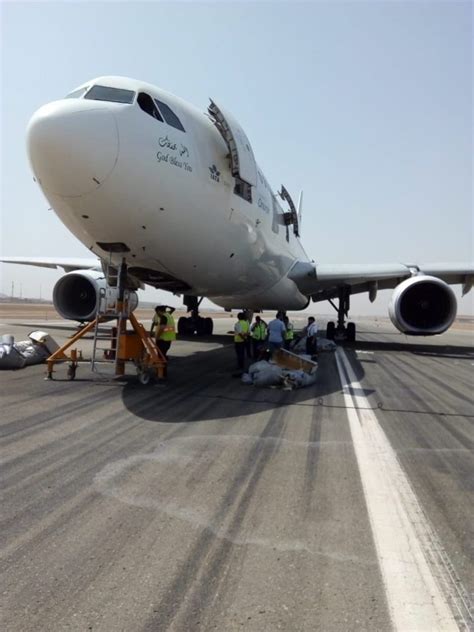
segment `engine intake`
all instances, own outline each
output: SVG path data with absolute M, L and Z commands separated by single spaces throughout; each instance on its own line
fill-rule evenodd
M 90 270 L 80 270 L 67 273 L 58 280 L 53 289 L 53 302 L 56 310 L 63 318 L 72 320 L 85 321 L 92 321 L 96 316 L 100 298 L 101 290 L 106 290 L 107 286 L 106 280 L 102 272 Z M 130 311 L 134 310 L 138 304 L 138 298 L 135 292 L 129 292 L 129 303 Z M 107 294 L 107 298 L 110 299 L 110 288 Z
M 394 326 L 403 333 L 413 335 L 433 335 L 440 334 L 447 330 L 455 320 L 457 309 L 457 303 L 455 295 L 450 286 L 439 278 L 419 275 L 404 281 L 395 288 L 389 306 L 389 315 Z

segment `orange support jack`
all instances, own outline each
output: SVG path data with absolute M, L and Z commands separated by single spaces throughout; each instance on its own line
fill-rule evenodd
M 131 312 L 128 316 L 118 315 L 117 331 L 115 343 L 112 336 L 111 352 L 115 360 L 115 376 L 121 376 L 125 374 L 125 365 L 127 361 L 133 361 L 136 367 L 141 384 L 148 384 L 153 377 L 163 378 L 165 374 L 166 359 L 142 325 Z M 111 320 L 106 314 L 96 318 L 84 327 L 47 359 L 47 379 L 53 379 L 54 364 L 58 362 L 70 361 L 67 374 L 70 380 L 75 378 L 79 355 L 76 349 L 72 349 L 70 355 L 66 355 L 65 351 L 86 334 L 97 327 L 99 323 Z M 117 302 L 117 313 L 122 314 L 123 303 Z M 127 330 L 127 319 L 131 322 L 134 332 Z
M 46 379 L 53 379 L 52 375 L 54 371 L 54 364 L 58 362 L 66 361 L 70 358 L 71 362 L 71 366 L 74 366 L 74 374 L 71 378 L 72 380 L 75 375 L 75 369 L 77 366 L 77 354 L 76 350 L 71 350 L 71 355 L 69 358 L 65 353 L 65 351 L 86 334 L 94 328 L 97 322 L 101 322 L 101 318 L 96 318 L 78 332 L 47 359 L 47 375 Z
M 142 343 L 145 352 L 143 357 L 142 372 L 138 374 L 140 381 L 145 384 L 150 380 L 146 377 L 152 372 L 155 371 L 160 380 L 164 377 L 167 361 L 162 353 L 153 340 L 148 334 L 143 326 L 136 318 L 133 313 L 130 312 L 129 319 L 132 326 Z

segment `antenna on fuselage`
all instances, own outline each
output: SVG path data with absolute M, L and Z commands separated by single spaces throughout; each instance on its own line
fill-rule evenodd
M 303 190 L 301 190 L 299 196 L 297 210 L 298 220 L 298 224 L 301 231 L 302 218 L 302 214 L 303 194 Z

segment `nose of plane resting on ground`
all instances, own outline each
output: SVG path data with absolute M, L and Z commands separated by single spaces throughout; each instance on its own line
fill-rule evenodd
M 70 101 L 59 101 L 40 108 L 31 118 L 27 132 L 27 144 L 30 161 L 35 175 L 42 187 L 49 192 L 66 197 L 82 196 L 100 187 L 113 170 L 117 160 L 119 148 L 118 130 L 114 114 L 106 107 L 99 107 L 88 103 L 80 109 Z

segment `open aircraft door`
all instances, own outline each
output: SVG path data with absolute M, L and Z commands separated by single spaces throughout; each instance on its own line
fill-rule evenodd
M 242 197 L 249 202 L 252 203 L 252 187 L 257 186 L 257 167 L 254 155 L 249 141 L 245 133 L 237 121 L 230 113 L 216 105 L 211 98 L 211 103 L 208 109 L 209 115 L 227 144 L 229 152 L 231 172 L 235 180 L 235 184 L 234 193 Z

